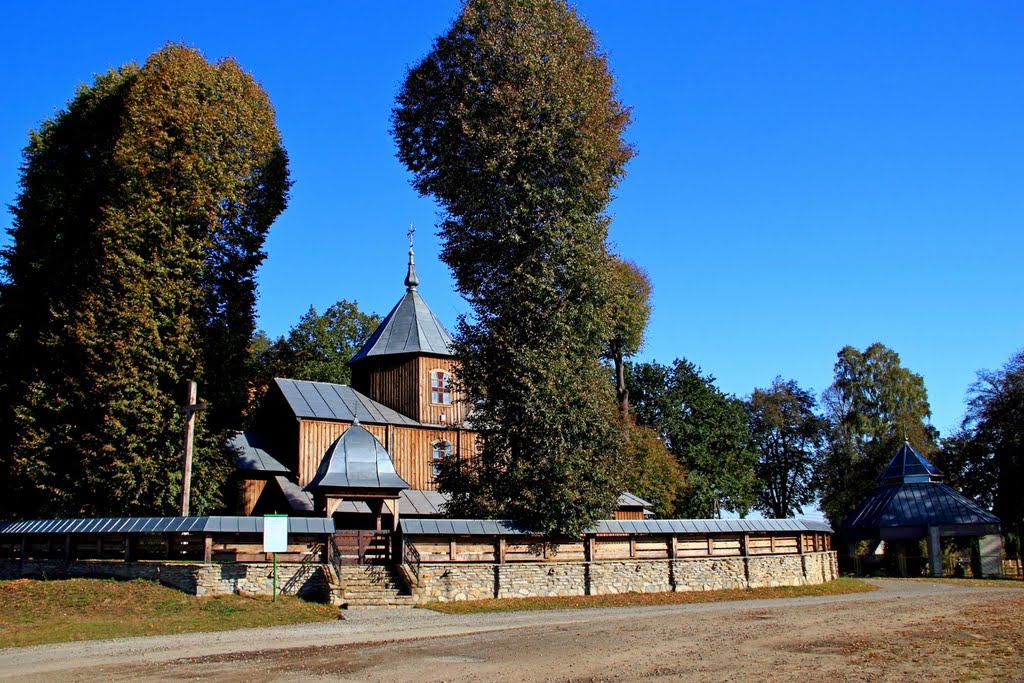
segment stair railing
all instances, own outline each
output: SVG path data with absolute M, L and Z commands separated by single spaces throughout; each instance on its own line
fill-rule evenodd
M 336 576 L 339 582 L 341 581 L 343 576 L 342 571 L 342 558 L 341 553 L 336 543 L 333 535 L 328 537 L 328 559 L 334 570 Z
M 310 549 L 308 553 L 303 557 L 297 570 L 280 589 L 280 593 L 284 595 L 294 591 L 297 593 L 300 582 L 305 580 L 314 571 L 316 567 L 322 564 L 320 560 L 323 552 L 323 544 L 314 544 Z
M 414 545 L 410 541 L 408 537 L 403 537 L 403 562 L 409 569 L 416 581 L 417 587 L 421 582 L 420 571 L 421 559 L 420 554 Z

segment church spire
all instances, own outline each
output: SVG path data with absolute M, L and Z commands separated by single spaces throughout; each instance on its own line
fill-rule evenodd
M 408 272 L 405 280 L 405 284 L 408 290 L 415 290 L 419 284 L 419 280 L 415 270 L 414 258 L 413 239 L 415 231 L 415 227 L 411 224 L 407 234 L 409 239 L 409 255 Z

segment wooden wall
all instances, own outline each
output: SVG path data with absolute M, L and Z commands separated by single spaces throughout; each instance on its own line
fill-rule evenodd
M 377 438 L 391 455 L 397 472 L 414 490 L 434 490 L 432 473 L 433 443 L 442 439 L 452 443 L 456 455 L 467 457 L 475 451 L 475 434 L 466 430 L 434 428 L 405 427 L 362 423 L 363 427 Z M 349 427 L 349 423 L 308 420 L 302 420 L 299 427 L 299 456 L 298 483 L 302 487 L 312 480 L 324 454 L 334 441 Z
M 419 365 L 416 357 L 388 357 L 377 359 L 371 357 L 364 360 L 353 371 L 353 388 L 368 397 L 413 419 L 418 419 L 419 409 L 419 393 L 416 389 L 419 382 Z
M 243 479 L 239 483 L 239 514 L 248 516 L 252 514 L 257 502 L 262 494 L 266 486 L 266 480 Z
M 450 404 L 435 404 L 431 402 L 431 372 L 441 370 L 449 374 L 452 382 L 456 382 L 456 375 L 458 364 L 453 358 L 443 358 L 421 357 L 418 360 L 420 382 L 418 394 L 419 412 L 415 417 L 421 422 L 427 424 L 439 424 L 441 412 L 445 414 L 447 423 L 452 426 L 461 424 L 465 418 L 465 406 L 461 400 L 460 392 L 456 391 L 453 386 Z
M 683 534 L 672 536 L 654 534 L 596 535 L 588 534 L 582 541 L 551 544 L 542 539 L 517 536 L 504 537 L 484 536 L 422 536 L 408 537 L 419 553 L 421 562 L 534 562 L 555 560 L 576 561 L 587 560 L 666 559 L 708 557 L 736 557 L 766 555 L 789 555 L 830 550 L 832 535 L 824 533 L 809 533 L 780 532 L 776 534 Z
M 353 371 L 352 387 L 372 399 L 424 424 L 440 424 L 440 416 L 443 411 L 450 426 L 460 424 L 465 419 L 465 406 L 459 401 L 459 392 L 452 390 L 452 404 L 431 404 L 431 372 L 437 370 L 445 371 L 454 379 L 458 364 L 453 358 L 408 356 L 399 358 L 387 357 L 378 360 L 371 357 L 361 362 Z

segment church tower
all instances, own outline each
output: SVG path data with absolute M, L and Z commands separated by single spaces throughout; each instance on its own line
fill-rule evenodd
M 464 418 L 464 407 L 453 390 L 452 379 L 457 363 L 451 350 L 452 339 L 418 292 L 419 279 L 415 270 L 412 234 L 410 229 L 409 263 L 405 280 L 406 292 L 369 339 L 350 361 L 352 372 L 352 389 L 425 425 L 460 425 Z

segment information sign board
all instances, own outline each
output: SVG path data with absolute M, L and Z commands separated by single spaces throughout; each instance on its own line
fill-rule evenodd
M 288 545 L 288 519 L 287 515 L 264 515 L 263 552 L 268 553 L 286 552 Z

